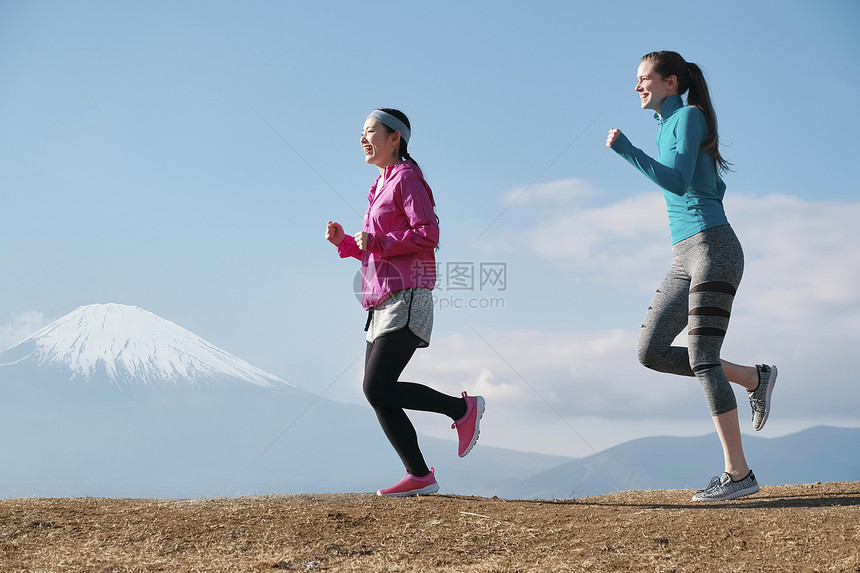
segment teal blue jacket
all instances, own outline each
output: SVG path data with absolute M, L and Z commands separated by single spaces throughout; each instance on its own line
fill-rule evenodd
M 680 96 L 674 95 L 665 99 L 660 114 L 654 114 L 660 125 L 657 137 L 658 157 L 656 161 L 635 146 L 622 134 L 613 143 L 611 148 L 663 189 L 668 211 L 672 241 L 673 245 L 708 228 L 728 224 L 722 201 L 727 187 L 715 169 L 712 156 L 702 149 L 702 142 L 707 137 L 708 129 L 703 112 L 697 108 L 684 105 Z

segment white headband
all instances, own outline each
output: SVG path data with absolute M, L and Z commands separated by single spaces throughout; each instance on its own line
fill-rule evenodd
M 393 115 L 378 109 L 368 115 L 390 128 L 396 131 L 400 131 L 402 139 L 408 144 L 411 133 L 409 127 L 404 122 Z

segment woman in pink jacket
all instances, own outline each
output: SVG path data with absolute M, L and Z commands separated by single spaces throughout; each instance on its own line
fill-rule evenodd
M 481 396 L 451 397 L 419 384 L 397 381 L 417 348 L 429 346 L 433 320 L 433 300 L 431 291 L 436 281 L 435 249 L 439 239 L 439 229 L 432 192 L 417 164 L 406 151 L 412 128 L 408 118 L 399 110 L 382 108 L 373 111 L 364 124 L 361 140 L 366 162 L 379 168 L 379 174 L 368 195 L 369 205 L 361 231 L 349 237 L 338 222 L 328 221 L 325 238 L 336 246 L 341 258 L 354 257 L 362 262 L 362 305 L 368 311 L 366 356 L 363 389 L 386 435 L 405 465 L 407 475 L 393 486 L 377 491 L 378 495 L 400 497 L 436 493 L 439 488 L 432 468 L 428 468 L 419 447 L 415 430 L 404 409 L 436 412 L 450 417 L 458 431 L 460 457 L 467 455 L 477 440 L 485 402 Z

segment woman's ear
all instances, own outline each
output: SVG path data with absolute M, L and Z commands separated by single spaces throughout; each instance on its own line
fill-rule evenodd
M 674 90 L 677 94 L 679 84 L 677 76 L 673 74 L 666 78 L 667 86 L 670 91 Z

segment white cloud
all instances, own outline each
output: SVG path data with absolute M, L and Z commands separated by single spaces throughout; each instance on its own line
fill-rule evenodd
M 458 395 L 463 390 L 484 396 L 487 402 L 487 413 L 482 424 L 482 443 L 493 446 L 573 456 L 584 456 L 630 439 L 662 432 L 670 426 L 683 435 L 701 435 L 712 429 L 699 384 L 694 378 L 669 377 L 649 371 L 638 364 L 635 353 L 635 333 L 621 331 L 552 333 L 533 330 L 494 331 L 477 329 L 466 334 L 436 338 L 430 351 L 417 353 L 401 379 L 423 383 L 447 394 Z M 410 416 L 421 433 L 449 439 L 453 437 L 437 415 L 410 412 Z
M 482 432 L 483 444 L 563 455 L 582 456 L 631 439 L 651 435 L 700 435 L 713 431 L 709 410 L 697 379 L 652 372 L 638 364 L 635 355 L 636 333 L 623 331 L 553 333 L 528 330 L 490 331 L 436 338 L 430 351 L 416 353 L 402 379 L 423 383 L 450 395 L 458 395 L 463 390 L 486 397 L 488 411 Z M 856 405 L 860 400 L 855 378 L 846 375 L 854 361 L 850 354 L 836 355 L 824 361 L 818 359 L 819 350 L 814 343 L 802 348 L 781 348 L 781 343 L 763 345 L 771 336 L 768 325 L 761 321 L 747 321 L 726 346 L 726 358 L 753 365 L 757 356 L 779 364 L 780 376 L 769 428 L 763 435 L 767 437 L 794 432 L 818 424 L 860 426 Z M 421 433 L 452 439 L 446 425 L 440 423 L 438 415 L 410 413 Z M 742 428 L 751 434 L 750 411 L 744 389 L 734 386 Z
M 825 317 L 837 323 L 858 318 L 860 296 L 860 241 L 852 228 L 860 218 L 860 202 L 817 202 L 779 195 L 752 197 L 735 194 L 727 207 L 729 219 L 745 247 L 746 267 L 739 302 L 746 300 L 770 320 L 793 322 L 801 318 L 820 321 Z M 593 207 L 578 204 L 566 206 L 564 213 L 547 217 L 525 233 L 524 246 L 536 255 L 553 261 L 568 272 L 596 283 L 618 283 L 650 289 L 656 286 L 667 269 L 671 254 L 665 207 L 660 193 L 648 193 Z
M 852 227 L 860 217 L 860 202 L 817 202 L 782 196 L 749 197 L 735 194 L 726 209 L 745 249 L 746 267 L 723 352 L 725 358 L 742 364 L 777 363 L 780 368 L 779 386 L 775 395 L 772 426 L 785 434 L 812 423 L 859 424 L 860 386 L 853 375 L 860 317 L 860 243 Z M 460 335 L 436 338 L 429 353 L 418 353 L 409 368 L 411 378 L 456 395 L 463 389 L 485 395 L 495 428 L 487 433 L 487 444 L 527 447 L 532 443 L 571 439 L 572 428 L 589 442 L 605 445 L 607 427 L 626 439 L 678 427 L 678 433 L 710 432 L 710 416 L 697 380 L 651 372 L 638 364 L 635 351 L 636 331 L 600 329 L 594 321 L 578 330 L 551 332 L 542 329 L 470 330 L 464 324 Z M 642 289 L 654 289 L 667 269 L 672 254 L 663 201 L 659 193 L 631 197 L 603 205 L 587 206 L 575 199 L 564 206 L 564 214 L 557 214 L 557 198 L 570 183 L 560 182 L 533 197 L 554 205 L 555 211 L 525 233 L 525 250 L 554 262 L 554 267 L 575 278 L 583 290 L 609 283 L 640 298 Z M 749 409 L 744 390 L 736 386 L 741 424 L 748 423 Z M 419 428 L 432 434 L 438 421 Z
M 657 193 L 626 198 L 614 203 L 588 207 L 582 203 L 566 206 L 562 214 L 555 213 L 523 233 L 522 238 L 526 247 L 539 256 L 566 267 L 573 272 L 589 276 L 591 280 L 616 282 L 621 280 L 635 283 L 642 288 L 653 281 L 654 268 L 666 265 L 670 255 L 668 226 L 662 197 Z
M 635 350 L 636 334 L 622 331 L 552 333 L 525 329 L 502 331 L 473 330 L 470 334 L 439 338 L 433 342 L 433 352 L 418 353 L 408 368 L 409 378 L 428 382 L 432 386 L 450 394 L 458 394 L 465 389 L 472 393 L 480 392 L 493 401 L 506 403 L 522 411 L 539 412 L 539 417 L 553 410 L 563 417 L 593 415 L 611 418 L 649 416 L 658 409 L 664 413 L 687 397 L 701 393 L 697 382 L 691 378 L 667 396 L 655 391 L 654 386 L 644 380 L 655 376 L 637 363 Z
M 854 288 L 860 275 L 860 243 L 851 230 L 860 215 L 860 202 L 817 202 L 781 195 L 754 197 L 733 194 L 726 202 L 729 219 L 741 239 L 746 253 L 748 275 L 751 271 L 771 284 L 765 294 L 759 294 L 763 305 L 780 309 L 779 313 L 814 313 L 806 303 L 811 299 L 828 303 L 856 303 L 860 289 Z M 549 205 L 552 209 L 548 215 L 522 234 L 525 246 L 536 255 L 564 264 L 572 272 L 586 273 L 602 280 L 653 281 L 654 273 L 661 277 L 671 252 L 665 203 L 660 192 L 649 192 L 596 205 L 584 202 L 583 197 L 592 198 L 599 193 L 580 180 L 572 179 L 537 185 L 525 195 L 532 204 Z M 557 197 L 566 197 L 570 199 L 559 214 Z
M 635 348 L 641 314 L 619 320 L 611 303 L 619 297 L 639 300 L 659 284 L 672 258 L 664 202 L 659 192 L 589 206 L 595 195 L 582 192 L 582 183 L 565 181 L 539 188 L 531 198 L 526 215 L 541 214 L 539 223 L 525 231 L 509 235 L 507 248 L 525 254 L 523 265 L 534 255 L 551 261 L 556 276 L 546 277 L 543 284 L 560 284 L 561 296 L 581 295 L 606 308 L 587 317 L 563 317 L 551 327 L 538 324 L 470 328 L 469 322 L 481 318 L 463 315 L 458 334 L 434 337 L 430 350 L 418 352 L 402 377 L 456 396 L 463 390 L 484 395 L 489 406 L 481 438 L 484 444 L 580 456 L 637 437 L 659 434 L 692 435 L 714 431 L 704 397 L 696 379 L 655 373 L 638 364 Z M 782 196 L 753 197 L 734 194 L 726 208 L 745 250 L 746 268 L 722 356 L 740 364 L 777 363 L 781 372 L 766 437 L 797 431 L 815 424 L 860 425 L 860 387 L 854 374 L 860 316 L 860 244 L 852 226 L 860 217 L 860 202 L 817 202 Z M 451 438 L 449 425 L 440 424 L 438 415 L 410 413 L 422 433 Z M 735 385 L 742 428 L 749 432 L 750 411 L 744 390 Z M 603 296 L 598 290 L 612 284 L 611 295 Z M 509 293 L 524 298 L 535 304 L 529 293 Z M 623 324 L 625 329 L 607 328 L 605 324 Z M 559 210 L 560 197 L 571 198 Z
M 754 290 L 744 286 L 760 310 L 773 318 L 785 320 L 812 319 L 824 312 L 842 315 L 853 310 L 855 318 L 860 295 L 860 242 L 854 228 L 860 218 L 860 202 L 811 202 L 792 197 L 778 195 L 758 198 L 741 196 L 734 199 L 731 205 L 734 224 L 746 250 L 748 276 L 756 286 Z
M 7 323 L 0 325 L 0 349 L 4 349 L 19 342 L 30 335 L 34 333 L 48 323 L 42 312 L 34 311 L 25 311 L 27 312 L 13 313 Z
M 516 204 L 525 205 L 533 203 L 567 203 L 580 200 L 598 195 L 599 191 L 594 185 L 584 179 L 572 178 L 536 184 L 516 189 L 506 194 L 506 205 Z

